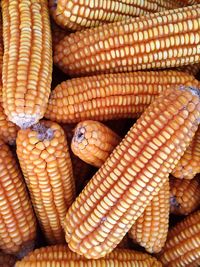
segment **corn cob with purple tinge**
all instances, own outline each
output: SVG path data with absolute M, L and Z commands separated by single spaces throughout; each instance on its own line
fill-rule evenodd
M 36 221 L 28 194 L 26 190 L 25 184 L 17 163 L 8 146 L 0 140 L 0 249 L 4 252 L 9 254 L 15 254 L 19 256 L 23 256 L 34 248 L 34 246 L 36 235 Z
M 135 0 L 131 1 L 127 0 L 123 1 L 116 0 L 104 1 L 90 1 L 56 0 L 50 0 L 49 3 L 50 12 L 57 24 L 65 28 L 68 28 L 74 30 L 78 30 L 90 27 L 94 27 L 98 26 L 102 24 L 116 21 L 120 21 L 132 17 L 163 11 L 169 9 L 174 9 L 182 6 L 181 2 L 177 1 L 169 0 L 144 0 L 146 1 Z
M 182 179 L 178 179 L 171 177 L 170 178 L 170 212 L 174 214 L 181 215 L 187 215 L 192 212 L 196 210 L 200 205 L 200 181 L 198 177 L 195 178 L 191 180 Z
M 65 237 L 71 250 L 83 255 L 88 258 L 99 258 L 104 256 L 113 250 L 122 239 L 150 202 L 167 180 L 170 173 L 173 169 L 191 141 L 198 126 L 200 114 L 199 90 L 192 88 L 186 88 L 182 87 L 178 89 L 168 89 L 162 93 L 156 99 L 144 112 L 122 141 L 115 149 L 111 155 L 86 186 L 84 190 L 68 210 L 64 223 Z
M 99 75 L 95 76 L 71 79 L 61 83 L 52 92 L 49 101 L 45 117 L 54 121 L 65 123 L 79 122 L 85 120 L 106 120 L 122 118 L 138 117 L 156 97 L 159 93 L 167 88 L 182 85 L 186 85 L 200 87 L 199 81 L 195 80 L 194 77 L 187 74 L 176 71 L 153 71 L 151 72 L 140 72 Z
M 51 266 L 80 267 L 109 267 L 113 266 L 117 267 L 119 266 L 128 267 L 132 266 L 143 267 L 162 267 L 162 264 L 155 258 L 147 254 L 131 250 L 125 249 L 117 249 L 102 259 L 92 260 L 86 259 L 86 258 L 75 253 L 69 250 L 67 246 L 61 245 L 54 245 L 56 246 L 51 246 L 38 249 L 32 252 L 23 259 L 16 263 L 16 267 L 47 267 Z
M 122 21 L 79 32 L 73 33 L 61 40 L 54 50 L 54 63 L 64 72 L 73 76 L 88 75 L 100 73 L 112 73 L 151 69 L 158 69 L 169 68 L 198 63 L 200 62 L 200 4 L 196 5 L 149 15 Z
M 50 92 L 52 65 L 52 56 L 51 33 L 49 17 L 48 11 L 47 0 L 18 0 L 14 1 L 10 0 L 2 0 L 1 2 L 3 22 L 3 35 L 4 45 L 3 68 L 3 106 L 6 114 L 10 120 L 22 128 L 27 128 L 37 122 L 43 117 L 47 104 Z
M 64 132 L 58 124 L 48 121 L 42 121 L 39 123 L 26 130 L 21 130 L 18 132 L 17 143 L 17 153 L 24 176 L 30 193 L 33 206 L 42 229 L 49 244 L 64 243 L 64 233 L 62 228 L 62 224 L 67 210 L 72 203 L 75 197 L 75 192 L 74 181 L 72 171 L 72 167 Z
M 190 145 L 180 160 L 177 164 L 175 168 L 172 172 L 172 175 L 176 177 L 176 178 L 185 179 L 193 179 L 196 174 L 199 173 L 200 173 L 200 127 L 198 127 L 198 129 Z
M 200 210 L 188 216 L 169 231 L 167 240 L 162 252 L 159 256 L 159 258 L 163 264 L 163 266 L 170 267 L 186 266 L 189 267 L 198 267 L 200 263 L 200 245 L 199 247 L 200 241 Z

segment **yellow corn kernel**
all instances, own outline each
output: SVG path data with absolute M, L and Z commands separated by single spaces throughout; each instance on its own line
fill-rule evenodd
M 155 100 L 144 112 L 127 134 L 120 144 L 116 147 L 111 155 L 93 177 L 69 209 L 64 222 L 65 237 L 71 250 L 88 258 L 99 258 L 104 256 L 113 250 L 122 239 L 150 202 L 167 180 L 169 175 L 188 146 L 192 139 L 198 127 L 200 112 L 199 90 L 194 88 L 181 87 L 176 89 L 167 89 L 158 96 Z
M 72 167 L 64 132 L 58 124 L 48 121 L 42 121 L 39 123 L 26 130 L 19 130 L 16 144 L 17 142 L 17 153 L 24 176 L 30 193 L 33 206 L 38 219 L 47 241 L 51 244 L 60 243 L 64 242 L 64 233 L 62 228 L 62 224 L 67 210 L 72 203 L 75 197 L 75 192 L 74 181 L 72 171 Z
M 3 106 L 8 119 L 22 128 L 26 128 L 38 122 L 40 118 L 42 118 L 45 112 L 50 92 L 52 69 L 52 56 L 51 33 L 48 9 L 47 0 L 18 0 L 14 1 L 10 0 L 2 0 L 1 2 L 3 22 L 3 35 L 4 45 L 3 68 Z

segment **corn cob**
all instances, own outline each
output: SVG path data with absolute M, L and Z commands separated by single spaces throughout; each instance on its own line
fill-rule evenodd
M 69 250 L 67 246 L 61 245 L 51 246 L 37 249 L 20 261 L 16 263 L 16 267 L 29 267 L 27 266 L 36 267 L 61 266 L 70 267 L 74 266 L 75 267 L 92 267 L 90 266 L 97 267 L 121 266 L 126 267 L 132 266 L 143 267 L 161 267 L 162 265 L 157 259 L 147 254 L 131 250 L 125 249 L 117 249 L 113 252 L 106 256 L 104 259 L 90 260 L 73 252 Z
M 102 257 L 113 250 L 128 231 L 167 180 L 169 174 L 175 166 L 189 144 L 197 129 L 200 113 L 199 90 L 182 87 L 178 89 L 168 89 L 159 95 L 154 102 L 147 108 L 122 141 L 115 149 L 111 155 L 104 164 L 89 182 L 83 191 L 69 209 L 64 222 L 65 237 L 70 249 L 89 258 L 97 258 Z
M 0 253 L 0 266 L 5 267 L 13 267 L 16 261 L 16 259 L 13 255 L 5 254 L 1 252 Z
M 154 196 L 150 204 L 146 208 L 143 214 L 138 218 L 136 222 L 132 227 L 129 232 L 129 236 L 136 242 L 145 248 L 146 251 L 150 253 L 156 253 L 160 252 L 166 241 L 167 237 L 169 221 L 169 207 L 170 209 L 169 200 L 169 181 L 167 180 L 160 190 L 156 196 Z
M 51 14 L 57 24 L 65 28 L 68 28 L 74 30 L 79 30 L 90 27 L 95 27 L 110 22 L 119 21 L 133 17 L 148 14 L 154 12 L 158 12 L 163 11 L 167 9 L 172 9 L 177 8 L 182 6 L 178 1 L 168 0 L 147 0 L 143 2 L 138 0 L 130 1 L 126 0 L 124 1 L 115 0 L 107 1 L 98 1 L 94 2 L 88 1 L 83 1 L 55 0 L 49 1 L 49 6 Z
M 176 177 L 176 178 L 187 179 L 193 179 L 196 174 L 200 172 L 200 127 L 198 127 L 198 129 L 190 145 L 187 149 L 175 168 L 172 172 L 172 175 Z
M 17 136 L 17 132 L 19 128 L 14 123 L 10 122 L 4 112 L 3 106 L 2 103 L 2 87 L 0 83 L 0 138 L 5 142 L 10 144 L 10 145 L 14 144 Z
M 191 267 L 198 267 L 200 262 L 200 245 L 199 247 L 200 241 L 200 211 L 198 211 L 192 214 L 191 214 L 173 228 L 169 230 L 168 237 L 167 241 L 163 250 L 159 257 L 163 264 L 163 266 L 172 267 L 184 266 Z
M 180 85 L 192 85 L 196 87 L 200 87 L 199 82 L 193 78 L 195 77 L 177 71 L 149 72 L 125 73 L 100 75 L 89 77 L 75 78 L 61 83 L 52 91 L 45 116 L 45 117 L 54 121 L 65 123 L 79 122 L 85 120 L 106 120 L 132 117 L 138 117 L 156 97 L 159 93 L 167 88 Z
M 74 182 L 72 172 L 72 167 L 66 142 L 64 132 L 58 124 L 48 121 L 41 121 L 41 123 L 37 124 L 26 130 L 21 130 L 18 132 L 17 143 L 17 153 L 20 163 L 31 197 L 34 208 L 42 229 L 48 242 L 52 244 L 65 242 L 62 228 L 62 221 L 63 221 L 67 210 L 74 199 L 75 193 Z
M 21 173 L 18 167 L 17 163 L 8 146 L 0 140 L 0 207 L 0 249 L 4 252 L 9 254 L 15 254 L 19 256 L 25 254 L 33 248 L 36 235 L 36 222 L 31 205 L 25 186 Z
M 85 121 L 81 122 L 76 126 L 74 134 L 71 145 L 71 148 L 74 154 L 84 161 L 94 166 L 99 167 L 105 162 L 107 158 L 113 150 L 120 142 L 120 137 L 107 127 L 101 123 L 96 121 Z
M 3 105 L 6 114 L 10 120 L 22 128 L 26 128 L 38 122 L 39 119 L 43 117 L 47 104 L 50 92 L 52 65 L 52 58 L 51 35 L 47 1 L 45 0 L 19 0 L 15 1 L 9 0 L 2 0 L 1 2 L 3 19 L 3 37 L 4 41 L 3 74 Z
M 196 210 L 200 205 L 200 189 L 199 178 L 197 177 L 191 180 L 182 179 L 182 180 L 171 177 L 170 180 L 170 209 L 171 213 L 179 215 L 187 215 L 192 212 Z
M 177 68 L 177 70 L 188 73 L 189 74 L 195 76 L 200 72 L 200 63 L 196 63 L 196 64 L 184 66 L 179 68 Z
M 101 26 L 95 28 L 73 33 L 61 40 L 54 50 L 54 63 L 64 72 L 74 76 L 87 75 L 102 73 L 124 72 L 138 70 L 169 68 L 198 63 L 200 62 L 200 4 L 196 5 L 149 15 Z
M 3 59 L 3 31 L 2 33 L 3 27 L 2 22 L 2 18 L 1 9 L 0 11 L 0 74 L 2 74 Z
M 169 212 L 169 182 L 167 181 L 158 193 L 152 200 L 146 208 L 144 212 L 137 220 L 134 224 L 129 232 L 131 238 L 145 248 L 149 253 L 159 252 L 163 246 L 166 240 L 168 230 Z M 76 126 L 74 136 L 72 140 L 71 147 L 73 152 L 83 160 L 97 167 L 101 167 L 113 150 L 120 142 L 120 138 L 112 131 L 101 123 L 93 121 L 85 121 L 81 122 Z

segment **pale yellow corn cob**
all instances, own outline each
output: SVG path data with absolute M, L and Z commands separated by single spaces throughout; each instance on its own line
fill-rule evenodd
M 167 88 L 180 85 L 192 85 L 200 88 L 199 82 L 193 78 L 195 77 L 176 71 L 153 71 L 151 72 L 138 72 L 100 75 L 88 77 L 77 78 L 65 81 L 58 85 L 52 92 L 49 101 L 45 117 L 55 121 L 64 123 L 79 122 L 85 120 L 104 120 L 133 117 L 138 117 L 156 97 L 159 93 Z
M 172 175 L 176 177 L 176 178 L 193 179 L 196 174 L 199 173 L 200 173 L 200 125 L 190 145 L 187 149 L 184 154 L 180 160 L 177 164 L 176 168 L 172 171 Z
M 7 116 L 5 114 L 2 103 L 2 86 L 0 83 L 0 138 L 5 142 L 10 144 L 10 145 L 14 144 L 17 136 L 18 128 L 19 130 L 18 126 L 8 120 Z
M 4 54 L 3 61 L 3 105 L 6 114 L 10 120 L 22 128 L 26 128 L 38 122 L 39 119 L 43 117 L 47 104 L 50 92 L 52 65 L 51 31 L 48 10 L 47 0 L 2 0 L 1 3 L 2 8 L 3 26 Z
M 34 243 L 36 236 L 36 222 L 29 197 L 27 193 L 24 181 L 16 161 L 14 157 L 9 149 L 9 147 L 0 140 L 0 248 L 3 252 L 17 255 L 22 256 L 34 248 Z
M 169 181 L 167 181 L 162 187 L 156 196 L 154 196 L 152 200 L 146 208 L 144 212 L 137 220 L 134 224 L 129 232 L 131 238 L 145 248 L 149 253 L 159 252 L 163 246 L 166 240 L 168 230 L 169 214 Z M 97 167 L 101 167 L 113 150 L 120 142 L 120 138 L 112 131 L 101 123 L 93 121 L 85 121 L 80 123 L 76 126 L 75 130 L 71 145 L 72 151 L 83 160 Z
M 74 154 L 84 161 L 96 167 L 100 167 L 106 160 L 115 147 L 118 145 L 121 140 L 121 138 L 111 130 L 100 122 L 88 120 L 89 121 L 84 121 L 79 123 L 76 127 L 74 131 L 74 135 L 71 144 L 71 148 Z
M 109 267 L 113 266 L 118 267 L 122 266 L 125 267 L 135 266 L 140 267 L 161 267 L 162 265 L 158 260 L 148 254 L 126 249 L 117 249 L 102 259 L 92 260 L 86 259 L 86 258 L 75 253 L 69 250 L 67 246 L 61 245 L 57 245 L 55 246 L 51 246 L 37 249 L 20 261 L 16 263 L 16 267 L 47 267 L 51 266 L 79 267 Z
M 199 123 L 200 111 L 199 90 L 190 88 L 182 87 L 178 89 L 168 89 L 161 93 L 149 107 L 144 112 L 103 165 L 86 186 L 83 191 L 68 210 L 64 223 L 65 235 L 67 241 L 70 249 L 88 258 L 99 258 L 104 256 L 113 250 L 122 239 L 150 202 L 167 180 L 169 174 L 173 169 L 191 141 Z
M 1 252 L 0 253 L 0 266 L 3 267 L 13 267 L 16 261 L 16 259 L 13 255 L 5 254 Z
M 161 12 L 106 25 L 100 26 L 96 28 L 73 33 L 61 40 L 54 50 L 54 63 L 64 72 L 74 76 L 87 75 L 101 73 L 126 72 L 136 70 L 156 69 L 169 68 L 198 63 L 200 62 L 200 4 L 192 6 Z
M 41 121 L 40 124 L 37 124 L 26 130 L 21 130 L 18 132 L 17 143 L 17 153 L 20 163 L 31 197 L 32 203 L 44 234 L 47 240 L 51 244 L 60 243 L 64 242 L 64 233 L 62 228 L 62 224 L 67 210 L 72 203 L 75 197 L 75 192 L 71 161 L 69 154 L 64 132 L 58 124 L 48 121 Z
M 200 210 L 190 215 L 183 220 L 179 223 L 173 228 L 169 230 L 167 241 L 164 248 L 162 253 L 159 257 L 163 264 L 163 266 L 170 267 L 177 267 L 181 266 L 188 267 L 198 267 L 200 263 L 200 245 L 199 247 L 200 241 Z
M 200 181 L 198 177 L 195 178 L 191 180 L 182 179 L 176 179 L 172 177 L 170 177 L 170 209 L 171 213 L 181 215 L 187 215 L 192 212 L 196 210 L 200 205 Z
M 169 202 L 169 181 L 167 180 L 160 190 L 156 196 L 154 196 L 150 204 L 148 205 L 143 213 L 137 220 L 133 225 L 129 232 L 129 236 L 136 242 L 142 246 L 150 253 L 156 253 L 160 252 L 166 241 L 167 237 L 169 222 L 169 211 L 170 207 Z
M 116 21 L 120 21 L 132 17 L 163 11 L 167 9 L 172 9 L 177 8 L 182 6 L 181 2 L 170 0 L 147 0 L 143 1 L 137 0 L 128 1 L 130 0 L 121 1 L 117 0 L 103 1 L 91 1 L 83 0 L 85 1 L 62 0 L 50 0 L 49 3 L 50 12 L 57 24 L 63 27 L 75 30 L 80 30 L 89 27 L 94 27 L 98 26 L 102 24 Z

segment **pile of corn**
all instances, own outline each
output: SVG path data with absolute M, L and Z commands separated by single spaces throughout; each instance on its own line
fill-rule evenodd
M 0 41 L 0 240 L 0 266 L 11 267 L 85 266 L 117 266 L 147 266 L 194 267 L 200 265 L 200 80 L 200 0 L 131 0 L 88 1 L 83 0 L 1 0 Z

